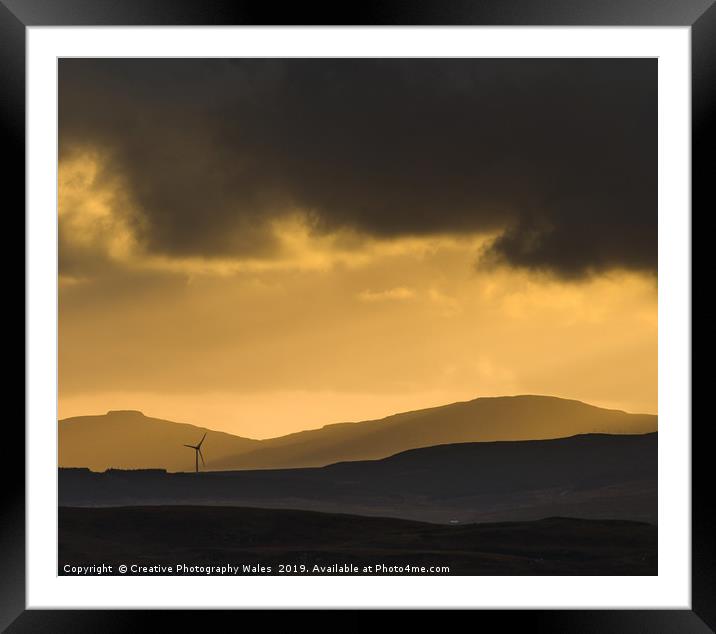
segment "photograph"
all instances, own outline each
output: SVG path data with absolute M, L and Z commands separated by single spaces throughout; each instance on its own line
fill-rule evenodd
M 58 576 L 658 576 L 658 352 L 659 60 L 647 57 L 58 57 L 57 62 L 57 344 Z

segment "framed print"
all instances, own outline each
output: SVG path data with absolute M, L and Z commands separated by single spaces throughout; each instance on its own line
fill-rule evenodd
M 481 609 L 480 618 L 561 631 L 710 631 L 715 626 L 713 533 L 704 430 L 691 416 L 691 207 L 703 206 L 712 165 L 715 7 L 712 2 L 624 2 L 619 7 L 535 2 L 361 5 L 347 25 L 308 9 L 278 17 L 248 3 L 42 3 L 1 0 L 3 117 L 11 160 L 6 183 L 26 212 L 26 414 L 13 446 L 25 446 L 26 480 L 11 481 L 4 542 L 3 623 L 11 631 L 117 631 L 202 618 L 194 609 Z

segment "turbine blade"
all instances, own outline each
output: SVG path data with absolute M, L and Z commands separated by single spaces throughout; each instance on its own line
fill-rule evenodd
M 196 449 L 196 447 L 191 445 L 185 444 L 183 446 L 194 449 Z
M 207 434 L 206 431 L 202 438 L 200 442 L 199 442 L 197 446 L 200 448 Z
M 201 449 L 198 449 L 199 456 L 200 456 L 202 461 L 202 465 L 205 465 L 205 461 L 202 454 Z

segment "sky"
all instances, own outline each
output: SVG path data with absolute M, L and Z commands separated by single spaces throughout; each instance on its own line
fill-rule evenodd
M 484 396 L 547 393 L 633 412 L 657 413 L 657 61 L 646 59 L 62 59 L 59 63 L 59 418 L 124 409 L 258 438 Z

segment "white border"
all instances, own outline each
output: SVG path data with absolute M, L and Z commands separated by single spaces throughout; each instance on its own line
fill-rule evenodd
M 27 603 L 29 608 L 52 607 L 234 607 L 249 606 L 324 607 L 362 606 L 531 608 L 535 607 L 690 608 L 690 32 L 689 28 L 273 28 L 32 28 L 28 28 L 27 139 L 27 316 Z M 339 580 L 325 577 L 199 577 L 60 577 L 56 575 L 56 366 L 56 137 L 57 58 L 68 56 L 212 56 L 221 57 L 362 56 L 659 57 L 659 576 L 651 577 L 344 577 Z

